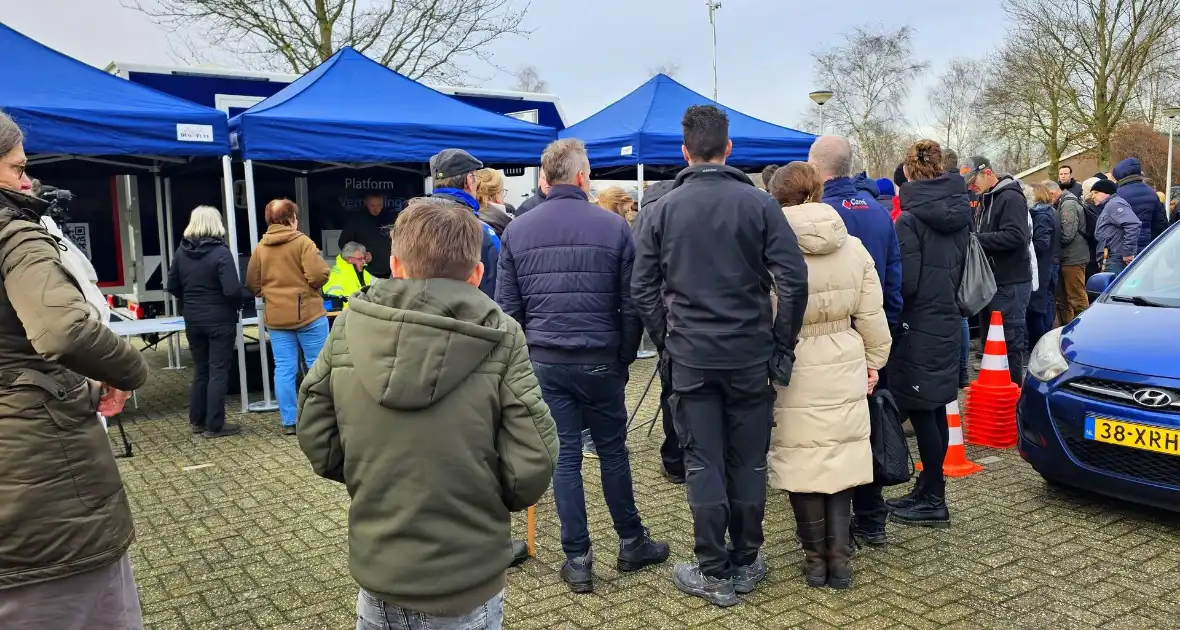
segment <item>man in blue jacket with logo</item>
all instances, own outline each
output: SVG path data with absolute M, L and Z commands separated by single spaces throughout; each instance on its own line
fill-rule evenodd
M 868 181 L 865 177 L 860 184 L 853 177 L 854 154 L 851 145 L 844 137 L 830 135 L 818 138 L 811 147 L 808 160 L 825 181 L 822 201 L 834 208 L 842 218 L 849 234 L 859 239 L 873 258 L 883 291 L 884 309 L 892 332 L 897 338 L 903 300 L 901 293 L 902 268 L 899 243 L 890 212 L 879 203 L 875 196 L 865 190 Z M 878 545 L 886 543 L 885 522 L 888 514 L 880 486 L 869 484 L 855 489 L 853 497 L 854 535 L 867 543 Z M 888 388 L 888 366 L 881 374 L 878 388 Z
M 475 185 L 474 172 L 483 168 L 483 163 L 462 149 L 445 149 L 430 159 L 430 168 L 434 186 L 433 196 L 447 198 L 471 208 L 477 217 L 479 216 L 479 204 L 474 197 Z M 484 265 L 485 271 L 479 287 L 489 298 L 494 298 L 497 276 L 500 240 L 491 226 L 483 222 L 484 236 L 481 252 L 481 261 Z

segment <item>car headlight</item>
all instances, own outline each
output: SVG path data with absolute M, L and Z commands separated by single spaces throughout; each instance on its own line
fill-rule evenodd
M 1033 377 L 1043 382 L 1048 382 L 1068 370 L 1068 363 L 1061 351 L 1061 336 L 1063 328 L 1056 328 L 1043 336 L 1035 346 L 1029 358 L 1028 371 Z

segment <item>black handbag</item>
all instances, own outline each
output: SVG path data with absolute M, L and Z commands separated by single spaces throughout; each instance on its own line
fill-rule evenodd
M 881 486 L 891 486 L 909 482 L 914 471 L 914 465 L 903 430 L 901 415 L 895 400 L 889 390 L 881 389 L 869 396 L 871 434 L 870 439 L 873 458 L 874 483 Z

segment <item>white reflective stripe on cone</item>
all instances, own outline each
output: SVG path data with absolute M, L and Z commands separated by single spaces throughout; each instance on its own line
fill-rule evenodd
M 1006 355 L 998 355 L 984 354 L 981 364 L 981 371 L 990 370 L 996 370 L 1009 371 L 1009 363 Z
M 948 417 L 953 416 L 960 417 L 960 411 L 957 399 L 947 404 L 946 409 L 946 413 Z
M 1005 339 L 1002 326 L 996 325 L 990 326 L 986 341 L 1005 341 Z
M 949 446 L 960 446 L 964 444 L 963 432 L 961 426 L 949 427 Z

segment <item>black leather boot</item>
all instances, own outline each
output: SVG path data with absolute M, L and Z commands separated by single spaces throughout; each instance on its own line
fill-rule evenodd
M 909 493 L 901 497 L 893 499 L 886 499 L 885 504 L 890 511 L 898 509 L 907 508 L 914 504 L 922 493 L 925 479 L 920 473 Z
M 852 555 L 851 522 L 851 491 L 847 490 L 833 495 L 824 495 L 826 533 L 828 552 L 827 563 L 828 585 L 837 589 L 846 589 L 851 587 L 851 559 Z
M 804 553 L 804 572 L 807 585 L 813 587 L 823 587 L 828 581 L 828 562 L 827 531 L 825 521 L 825 495 L 812 493 L 790 493 L 789 497 L 795 515 L 797 526 L 797 534 Z
M 920 496 L 918 500 L 908 507 L 894 510 L 889 517 L 893 520 L 903 524 L 939 528 L 950 528 L 950 519 L 949 512 L 943 493 L 928 492 Z

